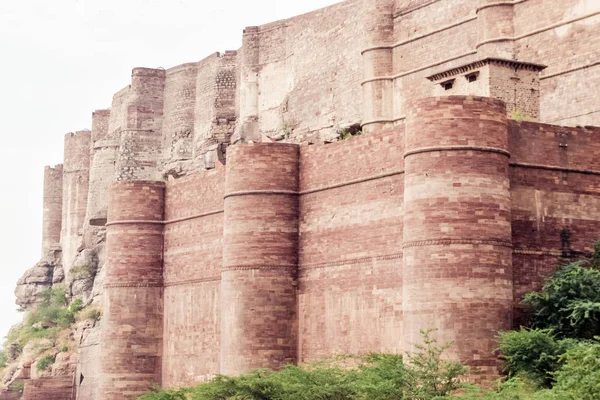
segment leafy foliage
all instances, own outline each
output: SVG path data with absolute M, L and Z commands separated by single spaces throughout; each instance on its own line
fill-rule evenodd
M 488 391 L 484 391 L 480 388 L 476 386 L 471 386 L 463 395 L 453 395 L 445 397 L 451 399 L 474 400 L 531 400 L 538 399 L 537 394 L 540 393 L 536 385 L 519 378 L 512 378 L 504 382 L 499 382 L 496 388 Z
M 524 114 L 519 110 L 515 110 L 511 115 L 511 119 L 516 121 L 518 122 L 525 121 L 523 122 L 528 122 L 533 121 L 533 118 L 528 115 Z
M 39 360 L 36 365 L 37 370 L 39 371 L 46 370 L 49 366 L 53 364 L 55 359 L 53 355 L 47 355 Z
M 408 370 L 408 394 L 409 398 L 428 399 L 443 396 L 461 387 L 458 378 L 466 374 L 467 370 L 460 362 L 454 361 L 443 361 L 440 356 L 453 344 L 447 344 L 439 347 L 436 340 L 431 335 L 433 331 L 421 331 L 423 339 L 423 344 L 415 345 L 419 351 L 408 355 L 408 359 L 410 367 Z
M 550 329 L 560 338 L 572 338 L 589 339 L 600 335 L 600 271 L 593 264 L 590 268 L 588 261 L 581 261 L 560 267 L 547 281 L 540 292 L 529 293 L 522 302 L 530 307 L 531 319 L 531 327 L 541 329 Z
M 92 305 L 83 309 L 78 315 L 78 320 L 92 320 L 96 321 L 100 320 L 101 316 L 102 316 L 102 312 L 99 306 L 93 305 Z
M 69 307 L 64 287 L 48 289 L 40 293 L 41 303 L 27 316 L 27 325 L 34 326 L 32 325 L 41 324 L 49 326 L 57 326 L 63 328 L 70 326 L 75 321 L 74 316 L 75 312 Z M 76 310 L 82 303 L 76 304 L 76 301 L 73 305 Z
M 590 342 L 583 342 L 571 348 L 563 355 L 562 359 L 564 366 L 554 374 L 556 382 L 552 390 L 554 396 L 559 399 L 597 400 L 600 396 L 600 342 L 597 340 Z
M 13 381 L 8 387 L 9 392 L 10 392 L 12 397 L 19 398 L 22 394 L 24 390 L 25 385 L 23 381 Z
M 576 345 L 577 341 L 572 339 L 557 340 L 550 330 L 520 328 L 518 331 L 501 332 L 499 336 L 499 350 L 504 354 L 505 358 L 504 368 L 510 377 L 523 376 L 541 386 L 550 388 L 554 380 L 553 375 L 562 365 L 561 356 L 570 348 Z
M 138 398 L 138 400 L 185 400 L 187 399 L 186 395 L 189 391 L 189 389 L 175 389 L 167 391 L 163 390 L 158 386 L 154 386 L 151 392 L 144 395 Z
M 378 400 L 385 400 L 402 399 L 406 390 L 407 380 L 407 370 L 405 366 L 401 355 L 385 353 L 373 353 L 366 356 L 363 364 L 359 366 L 359 371 L 356 375 L 354 386 L 359 398 Z
M 344 140 L 354 136 L 358 136 L 362 134 L 363 133 L 362 128 L 360 124 L 354 124 L 337 132 L 338 136 L 338 140 Z
M 69 305 L 65 290 L 63 286 L 57 286 L 46 290 L 38 294 L 41 300 L 37 307 L 30 312 L 25 319 L 24 323 L 18 328 L 11 331 L 7 337 L 6 346 L 12 344 L 17 344 L 20 349 L 24 348 L 26 344 L 43 339 L 48 339 L 55 345 L 58 340 L 75 321 L 75 316 L 84 310 L 83 302 L 79 299 L 75 300 Z

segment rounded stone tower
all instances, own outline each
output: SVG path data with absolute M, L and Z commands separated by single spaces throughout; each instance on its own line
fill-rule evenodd
M 42 258 L 51 250 L 56 247 L 60 248 L 60 242 L 62 218 L 63 174 L 63 165 L 59 164 L 54 167 L 46 166 L 44 172 L 43 205 L 42 243 Z
M 115 166 L 119 145 L 118 140 L 109 135 L 109 128 L 110 110 L 96 110 L 92 116 L 91 160 L 90 175 L 90 187 L 87 206 L 87 223 L 92 226 L 104 226 L 107 219 L 107 208 L 109 188 L 114 179 L 115 173 Z
M 464 96 L 440 97 L 415 101 L 408 115 L 405 140 L 404 255 L 403 287 L 404 321 L 404 343 L 407 349 L 421 342 L 420 330 L 438 329 L 434 334 L 441 343 L 454 343 L 446 355 L 479 369 L 481 377 L 497 375 L 497 358 L 492 354 L 496 346 L 495 337 L 498 331 L 510 329 L 512 317 L 512 269 L 511 206 L 508 171 L 508 130 L 504 103 L 496 99 Z
M 298 209 L 298 166 L 299 148 L 295 145 L 267 143 L 255 143 L 232 146 L 228 152 L 225 198 L 225 218 L 221 291 L 221 373 L 231 375 L 239 374 L 255 368 L 276 368 L 296 361 L 297 337 L 296 286 L 297 265 Z
M 376 131 L 390 125 L 393 121 L 392 117 L 393 111 L 393 87 L 394 83 L 391 77 L 393 73 L 393 47 L 394 23 L 393 12 L 394 0 L 375 0 L 366 2 L 365 15 L 365 29 L 369 46 L 361 52 L 363 60 L 364 72 L 364 79 L 362 83 L 364 103 L 362 128 L 367 132 Z
M 507 59 L 511 60 L 514 59 L 514 6 L 513 2 L 493 0 L 479 0 L 479 6 L 476 11 L 477 15 L 478 31 L 478 38 L 477 49 L 478 57 L 485 58 L 489 57 Z
M 110 189 L 107 229 L 107 269 L 105 281 L 105 298 L 101 336 L 101 355 L 100 398 L 108 400 L 132 399 L 146 392 L 151 385 L 161 382 L 161 362 L 163 319 L 163 241 L 162 236 L 165 186 L 163 182 L 146 181 L 126 182 L 114 182 Z
M 82 243 L 82 230 L 85 220 L 89 185 L 90 149 L 91 131 L 79 131 L 66 134 L 64 141 L 64 151 L 62 209 L 61 240 L 64 273 L 67 275 Z

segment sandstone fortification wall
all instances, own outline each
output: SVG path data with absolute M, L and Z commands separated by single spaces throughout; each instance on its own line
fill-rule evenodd
M 172 386 L 204 381 L 219 373 L 235 374 L 257 367 L 276 367 L 289 362 L 305 362 L 338 353 L 381 351 L 409 351 L 418 340 L 420 329 L 436 328 L 439 340 L 455 342 L 451 355 L 480 370 L 480 380 L 498 375 L 498 360 L 493 353 L 495 333 L 515 325 L 521 316 L 519 302 L 525 292 L 539 287 L 543 278 L 561 259 L 590 253 L 592 240 L 600 233 L 597 223 L 599 168 L 595 168 L 593 138 L 600 133 L 599 128 L 572 128 L 507 120 L 504 102 L 488 98 L 456 96 L 416 101 L 405 125 L 326 145 L 302 146 L 274 143 L 237 144 L 229 148 L 227 165 L 167 182 L 165 194 L 164 241 L 164 309 L 162 362 L 162 384 Z M 129 202 L 144 196 L 144 186 L 130 187 Z M 561 239 L 567 229 L 571 233 L 568 250 Z M 151 223 L 140 213 L 136 218 L 140 224 Z M 132 368 L 126 362 L 121 366 L 124 375 Z M 124 314 L 105 309 L 114 318 Z M 133 340 L 124 336 L 111 342 Z M 108 254 L 115 251 L 109 241 Z
M 113 136 L 109 134 L 110 110 L 97 110 L 92 115 L 91 151 L 90 154 L 91 159 L 90 174 L 90 185 L 86 215 L 87 215 L 87 223 L 93 226 L 103 226 L 106 222 L 107 217 L 108 195 L 108 189 L 115 175 L 115 166 L 118 147 L 118 142 Z
M 474 1 L 452 0 L 423 0 L 419 1 L 379 1 L 389 7 L 393 3 L 391 11 L 381 14 L 385 25 L 391 13 L 394 22 L 393 39 L 386 34 L 363 51 L 363 60 L 382 60 L 373 63 L 389 65 L 389 56 L 384 55 L 386 51 L 392 54 L 392 66 L 371 74 L 366 65 L 363 86 L 366 94 L 372 86 L 378 85 L 379 101 L 386 102 L 390 97 L 393 111 L 375 116 L 375 124 L 396 123 L 405 117 L 411 100 L 431 95 L 432 86 L 425 78 L 432 75 L 490 57 L 539 64 L 547 66 L 540 78 L 539 98 L 542 122 L 573 125 L 598 125 L 599 106 L 593 99 L 599 81 L 598 46 L 595 37 L 600 15 L 600 4 L 593 0 L 555 0 L 551 5 L 541 0 L 507 1 L 484 0 Z M 459 92 L 455 89 L 445 94 L 476 94 L 471 92 Z M 520 79 L 520 83 L 527 87 L 528 79 Z
M 220 292 L 221 270 L 223 255 L 224 199 L 225 166 L 218 164 L 215 169 L 168 181 L 166 188 L 164 242 L 164 310 L 163 382 L 174 385 L 196 381 L 205 381 L 213 377 L 220 369 L 220 321 L 221 311 Z
M 74 392 L 78 399 L 131 399 L 153 383 L 174 386 L 206 381 L 216 374 L 320 359 L 335 353 L 408 352 L 417 340 L 419 328 L 437 328 L 440 340 L 457 342 L 452 355 L 481 370 L 481 378 L 497 374 L 493 333 L 522 321 L 520 298 L 538 287 L 560 259 L 586 255 L 598 234 L 600 172 L 599 145 L 600 107 L 596 98 L 600 88 L 600 4 L 594 0 L 557 0 L 550 6 L 541 0 L 348 0 L 317 11 L 242 31 L 242 48 L 167 69 L 133 68 L 130 84 L 114 95 L 110 109 L 94 111 L 90 130 L 66 135 L 64 165 L 45 169 L 43 252 L 54 256 L 46 267 L 59 271 L 60 255 L 71 295 L 104 307 L 102 322 L 81 331 Z M 361 126 L 363 136 L 336 141 L 345 128 Z M 69 271 L 87 264 L 93 273 L 82 282 Z M 33 382 L 29 392 L 43 393 L 45 382 Z

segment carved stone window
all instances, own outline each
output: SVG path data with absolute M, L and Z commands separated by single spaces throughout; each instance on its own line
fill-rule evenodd
M 470 83 L 477 81 L 479 75 L 479 71 L 475 71 L 475 72 L 470 73 L 466 75 L 465 74 L 465 79 Z
M 448 80 L 441 83 L 440 84 L 444 89 L 445 90 L 450 90 L 453 88 L 455 79 L 450 79 L 452 80 Z

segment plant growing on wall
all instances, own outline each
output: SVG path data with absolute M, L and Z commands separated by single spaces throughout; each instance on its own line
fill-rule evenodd
M 338 136 L 338 140 L 344 140 L 354 136 L 358 136 L 362 134 L 363 133 L 362 128 L 360 124 L 354 124 L 350 126 L 340 130 L 337 132 Z
M 511 113 L 511 119 L 516 121 L 519 122 L 523 121 L 524 122 L 530 122 L 534 120 L 532 117 L 523 113 L 519 110 L 516 110 Z

